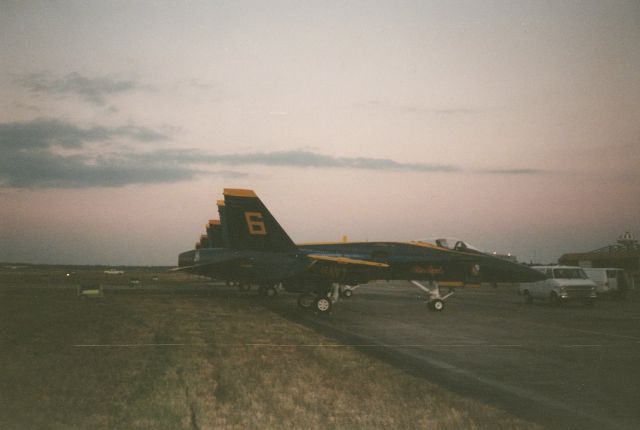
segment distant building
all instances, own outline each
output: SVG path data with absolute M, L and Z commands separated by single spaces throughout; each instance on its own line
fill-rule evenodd
M 577 253 L 568 253 L 561 256 L 559 260 L 559 264 L 579 266 L 590 268 L 619 268 L 624 269 L 628 276 L 631 278 L 632 286 L 640 285 L 640 245 L 631 232 L 627 232 L 619 237 L 616 244 L 609 245 L 589 252 Z

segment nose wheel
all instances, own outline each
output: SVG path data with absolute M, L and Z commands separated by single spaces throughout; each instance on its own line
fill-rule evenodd
M 419 282 L 411 280 L 411 283 L 415 286 L 426 292 L 429 296 L 427 303 L 428 309 L 437 312 L 441 312 L 444 308 L 444 301 L 452 295 L 453 295 L 453 291 L 451 291 L 445 295 L 441 295 L 439 286 L 437 282 L 433 281 L 429 283 L 430 287 L 423 285 Z
M 438 312 L 443 310 L 444 308 L 444 304 L 443 300 L 439 299 L 435 299 L 428 302 L 427 305 L 430 310 Z

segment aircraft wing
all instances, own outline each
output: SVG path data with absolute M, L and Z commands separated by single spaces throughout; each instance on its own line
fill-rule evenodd
M 224 258 L 216 258 L 213 260 L 207 260 L 199 263 L 177 267 L 170 269 L 170 271 L 183 271 L 196 273 L 208 269 L 212 269 L 218 266 L 226 265 L 241 262 L 247 259 L 241 257 L 235 256 Z
M 323 261 L 332 262 L 340 264 L 346 264 L 366 266 L 379 267 L 386 268 L 390 266 L 385 263 L 376 262 L 374 261 L 354 259 L 345 257 L 340 257 L 323 255 L 315 254 L 311 254 L 307 256 L 315 261 Z

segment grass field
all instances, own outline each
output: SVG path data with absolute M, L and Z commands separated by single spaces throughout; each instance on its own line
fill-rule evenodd
M 78 270 L 67 278 L 68 268 L 29 268 L 0 270 L 0 429 L 60 428 L 157 429 L 260 428 L 422 428 L 427 429 L 532 428 L 536 427 L 494 408 L 460 396 L 348 347 L 338 345 L 309 329 L 286 320 L 264 308 L 257 297 L 241 295 L 226 287 L 208 288 L 203 281 L 176 274 L 158 273 L 159 280 L 152 281 L 153 271 L 147 270 L 107 278 L 98 270 Z M 106 282 L 105 298 L 78 298 L 75 287 L 79 282 Z M 146 289 L 126 287 L 129 276 L 138 277 Z

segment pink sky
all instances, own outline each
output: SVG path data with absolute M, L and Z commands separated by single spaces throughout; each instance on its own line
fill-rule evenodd
M 347 234 L 351 240 L 407 240 L 444 235 L 462 237 L 483 250 L 514 253 L 524 260 L 555 261 L 563 252 L 586 251 L 611 243 L 626 230 L 639 233 L 640 191 L 640 50 L 639 3 L 615 2 L 457 2 L 319 3 L 276 2 L 110 3 L 42 2 L 12 3 L 0 5 L 0 58 L 4 58 L 0 102 L 0 261 L 55 263 L 175 264 L 179 252 L 191 248 L 216 210 L 223 187 L 253 188 L 296 242 L 336 240 Z

